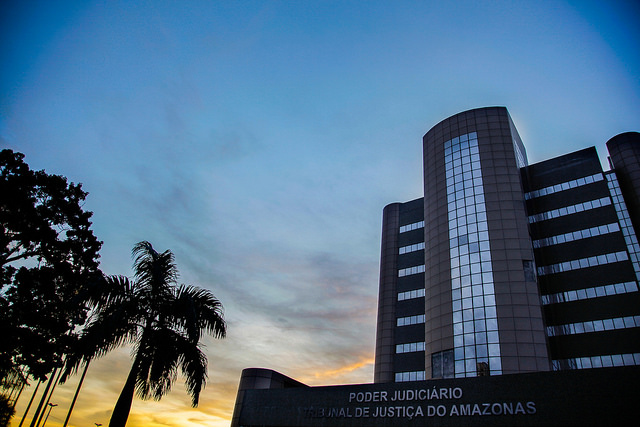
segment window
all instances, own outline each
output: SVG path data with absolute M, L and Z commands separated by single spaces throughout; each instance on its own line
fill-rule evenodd
M 562 183 L 557 184 L 540 189 L 532 191 L 525 193 L 525 200 L 529 200 L 534 198 L 539 197 L 574 188 L 595 182 L 602 181 L 604 178 L 602 173 L 598 173 L 593 175 L 585 177 Z
M 620 231 L 620 226 L 616 223 L 609 224 L 598 226 L 576 231 L 548 237 L 532 241 L 534 248 L 539 248 L 588 238 L 615 232 Z
M 398 272 L 398 277 L 402 277 L 415 274 L 424 273 L 425 271 L 425 265 L 418 265 L 420 266 L 408 267 L 410 268 L 400 269 Z
M 454 349 L 443 351 L 437 353 L 433 353 L 431 358 L 432 362 L 431 364 L 432 368 L 432 378 L 454 378 Z
M 640 327 L 640 316 L 629 316 L 622 318 L 618 318 L 597 320 L 550 326 L 546 327 L 547 336 L 551 337 L 553 336 L 570 335 L 610 330 Z
M 412 342 L 414 343 L 410 343 L 400 344 L 396 345 L 396 353 L 400 354 L 404 353 L 415 352 L 425 351 L 425 342 Z
M 424 226 L 424 221 L 420 221 L 418 222 L 406 225 L 400 227 L 399 232 L 400 233 L 402 233 L 425 227 Z
M 426 296 L 425 295 L 425 290 L 426 289 L 423 288 L 419 289 L 408 291 L 398 293 L 398 301 L 408 300 L 409 299 L 413 299 Z
M 531 260 L 524 260 L 522 261 L 523 265 L 523 268 L 524 272 L 525 280 L 531 282 L 536 282 L 535 266 L 533 261 Z
M 398 382 L 421 381 L 425 381 L 425 371 L 413 371 L 409 372 L 399 372 L 395 374 L 395 381 Z
M 416 315 L 404 317 L 397 318 L 397 326 L 405 326 L 423 323 L 425 323 L 425 316 L 426 315 L 422 314 L 420 315 Z
M 413 252 L 424 249 L 425 248 L 425 244 L 426 243 L 422 242 L 420 243 L 404 246 L 399 248 L 399 254 L 403 254 Z
M 582 289 L 544 295 L 541 296 L 541 300 L 543 305 L 575 301 L 612 295 L 634 292 L 639 291 L 636 282 L 631 281 L 629 282 L 619 283 Z
M 597 356 L 573 358 L 574 359 L 566 359 L 552 360 L 553 370 L 586 369 L 597 368 L 611 366 L 633 366 L 640 365 L 640 353 L 630 353 L 626 354 L 602 355 Z
M 599 255 L 581 259 L 568 261 L 551 265 L 538 267 L 537 272 L 539 276 L 564 272 L 589 267 L 618 262 L 625 261 L 629 259 L 628 255 L 626 251 L 618 251 L 620 252 Z
M 594 209 L 609 205 L 611 204 L 611 200 L 608 196 L 603 198 L 597 199 L 581 203 L 552 210 L 532 215 L 528 217 L 529 223 L 535 223 L 568 215 L 587 210 Z

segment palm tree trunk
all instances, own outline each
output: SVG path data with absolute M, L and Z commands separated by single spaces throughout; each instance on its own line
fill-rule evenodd
M 115 406 L 110 420 L 109 427 L 125 427 L 130 411 L 134 394 L 138 367 L 137 358 L 136 358 L 128 375 L 127 379 Z
M 56 379 L 47 398 L 44 408 L 43 408 L 37 423 L 35 427 L 39 427 L 45 412 L 46 407 L 49 403 L 54 391 L 56 387 L 59 382 L 59 380 L 63 371 L 62 368 L 59 368 L 58 374 Z
M 25 412 L 18 427 L 22 427 L 23 424 L 30 408 L 32 404 L 38 390 L 39 386 L 42 382 L 42 380 L 39 380 L 34 391 L 25 411 Z
M 54 378 L 58 368 L 54 368 L 50 375 L 50 377 L 44 392 L 40 400 L 39 404 L 33 417 L 31 422 L 30 427 L 35 427 L 39 422 L 41 411 L 44 410 L 43 406 L 48 397 L 50 388 L 54 380 Z
M 89 366 L 90 361 L 87 361 L 81 377 L 78 384 L 77 388 L 72 401 L 66 418 L 64 422 L 63 427 L 66 427 L 67 425 L 75 405 L 78 396 L 84 380 Z

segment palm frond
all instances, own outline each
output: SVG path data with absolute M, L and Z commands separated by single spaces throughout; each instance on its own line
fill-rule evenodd
M 143 241 L 135 245 L 132 252 L 134 259 L 134 275 L 136 280 L 141 286 L 146 287 L 152 292 L 157 293 L 167 289 L 171 285 L 177 282 L 178 272 L 173 253 L 169 249 L 159 254 L 149 242 Z
M 192 344 L 184 348 L 181 361 L 181 371 L 185 379 L 185 386 L 189 395 L 192 397 L 192 406 L 195 407 L 199 404 L 199 396 L 202 389 L 206 384 L 208 378 L 207 371 L 207 357 L 202 351 L 199 345 Z
M 138 338 L 139 320 L 138 306 L 134 300 L 126 300 L 118 304 L 110 304 L 102 307 L 94 313 L 92 319 L 89 324 L 85 326 L 72 351 L 68 354 L 61 382 L 65 382 L 69 375 L 76 372 L 80 365 L 86 364 L 93 359 L 101 357 L 110 351 L 123 345 L 135 342 Z
M 144 332 L 144 342 L 138 346 L 136 358 L 140 361 L 136 387 L 137 395 L 144 399 L 153 398 L 158 401 L 165 394 L 170 391 L 173 383 L 176 379 L 182 346 L 184 346 L 184 340 L 180 333 L 167 327 Z
M 176 291 L 175 298 L 175 302 L 172 307 L 172 313 L 176 320 L 185 330 L 189 338 L 196 341 L 200 339 L 204 333 L 210 334 L 216 338 L 224 338 L 226 335 L 226 324 L 224 320 L 224 313 L 222 304 L 210 291 L 192 286 L 182 285 Z
M 134 283 L 133 285 L 126 276 L 114 275 L 112 276 L 105 276 L 90 289 L 87 300 L 92 309 L 101 310 L 104 306 L 117 305 L 122 301 L 133 298 L 135 291 Z

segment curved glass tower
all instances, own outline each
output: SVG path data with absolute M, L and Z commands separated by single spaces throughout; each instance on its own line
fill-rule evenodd
M 375 380 L 379 382 L 478 376 L 549 370 L 549 358 L 535 271 L 534 255 L 530 237 L 520 168 L 527 166 L 526 151 L 505 107 L 489 107 L 462 112 L 437 124 L 423 137 L 424 175 L 424 198 L 410 202 L 388 205 L 384 213 L 384 220 Z
M 492 107 L 467 111 L 451 117 L 434 126 L 423 138 L 424 160 L 425 257 L 425 313 L 430 313 L 425 324 L 425 368 L 427 378 L 444 377 L 463 377 L 547 370 L 549 366 L 545 333 L 534 266 L 534 256 L 529 234 L 520 169 L 527 165 L 526 152 L 506 108 Z

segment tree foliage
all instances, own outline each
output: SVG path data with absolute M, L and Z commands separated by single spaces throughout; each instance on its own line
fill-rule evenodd
M 0 153 L 0 255 L 0 337 L 0 379 L 18 368 L 33 378 L 42 379 L 55 367 L 62 365 L 63 356 L 73 343 L 77 326 L 84 323 L 87 313 L 85 303 L 81 297 L 83 289 L 100 277 L 98 257 L 101 244 L 90 230 L 92 213 L 83 211 L 83 204 L 87 195 L 80 184 L 68 183 L 65 177 L 31 170 L 24 160 L 24 154 L 2 149 Z

